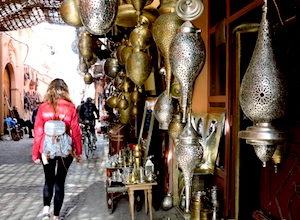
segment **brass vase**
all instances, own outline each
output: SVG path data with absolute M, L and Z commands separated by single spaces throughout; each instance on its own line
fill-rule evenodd
M 168 130 L 169 124 L 172 118 L 173 108 L 172 99 L 169 95 L 168 96 L 166 91 L 164 91 L 164 92 L 160 94 L 156 101 L 154 108 L 154 115 L 157 120 L 158 120 L 159 124 L 159 128 L 163 130 Z
M 170 92 L 171 77 L 172 75 L 171 68 L 169 60 L 169 51 L 170 45 L 172 40 L 175 36 L 178 28 L 182 25 L 183 21 L 173 12 L 174 13 L 168 13 L 160 15 L 153 24 L 152 31 L 153 38 L 162 55 L 164 59 L 164 63 L 166 70 L 166 89 L 168 96 Z
M 126 65 L 125 65 L 128 76 L 132 81 L 134 84 L 140 87 L 142 86 L 149 76 L 151 72 L 151 64 L 149 56 L 145 53 L 135 48 L 127 60 Z
M 203 68 L 205 60 L 205 47 L 204 43 L 202 39 L 198 34 L 191 22 L 187 21 L 181 26 L 173 40 L 170 46 L 170 62 L 173 74 L 178 80 L 180 84 L 182 97 L 181 98 L 181 106 L 183 114 L 182 122 L 186 122 L 186 112 L 187 108 L 191 103 L 192 89 L 195 79 Z
M 83 25 L 81 21 L 79 10 L 79 0 L 64 0 L 60 7 L 59 11 L 62 18 L 67 24 L 72 26 L 79 27 Z
M 79 3 L 79 10 L 81 18 L 83 24 L 89 32 L 95 35 L 103 35 L 109 32 L 113 25 L 117 14 L 119 1 L 117 0 L 80 0 Z
M 266 162 L 270 160 L 275 150 L 277 144 L 283 143 L 286 138 L 284 132 L 280 131 L 272 125 L 272 121 L 280 118 L 284 116 L 286 109 L 286 85 L 282 75 L 277 66 L 272 46 L 270 27 L 267 17 L 267 1 L 263 8 L 263 12 L 255 48 L 248 67 L 242 81 L 240 89 L 240 105 L 245 115 L 252 121 L 254 125 L 239 133 L 240 138 L 246 139 L 246 143 L 253 145 L 257 155 L 262 162 L 264 167 L 266 166 Z
M 194 170 L 197 164 L 199 164 L 202 159 L 203 153 L 203 148 L 199 141 L 200 138 L 197 133 L 193 127 L 191 123 L 191 116 L 192 115 L 188 114 L 188 120 L 186 125 L 183 130 L 179 136 L 179 141 L 175 149 L 175 154 L 178 164 L 182 171 L 184 176 L 185 190 L 185 196 L 186 194 L 185 203 L 185 211 L 186 213 L 190 212 L 191 185 L 193 176 Z

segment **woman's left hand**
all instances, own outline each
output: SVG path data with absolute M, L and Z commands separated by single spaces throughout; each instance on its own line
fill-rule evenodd
M 77 155 L 75 158 L 76 162 L 81 163 L 83 162 L 83 159 L 81 155 Z

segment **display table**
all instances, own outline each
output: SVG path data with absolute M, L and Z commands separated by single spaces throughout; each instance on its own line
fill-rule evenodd
M 144 190 L 145 198 L 145 209 L 146 213 L 149 211 L 150 220 L 152 220 L 152 187 L 153 185 L 157 185 L 157 182 L 151 182 L 153 183 L 130 184 L 126 184 L 125 186 L 127 189 L 129 197 L 129 203 L 130 207 L 131 219 L 133 220 L 135 219 L 134 210 L 134 191 L 139 190 Z

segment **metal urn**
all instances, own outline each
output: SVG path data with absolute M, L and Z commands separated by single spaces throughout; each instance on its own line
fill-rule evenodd
M 186 200 L 185 204 L 185 212 L 189 213 L 190 206 L 191 190 L 191 186 L 193 174 L 195 168 L 197 164 L 199 164 L 202 159 L 203 153 L 203 148 L 199 142 L 200 138 L 197 133 L 193 127 L 191 123 L 191 116 L 192 115 L 188 114 L 188 120 L 186 125 L 179 137 L 179 141 L 175 149 L 175 155 L 179 165 L 184 175 L 185 189 Z
M 67 24 L 73 26 L 77 27 L 82 26 L 82 24 L 79 11 L 79 0 L 64 0 L 59 10 L 62 18 Z
M 240 105 L 245 115 L 252 121 L 254 125 L 239 133 L 240 138 L 246 139 L 246 143 L 253 145 L 256 153 L 259 158 L 263 163 L 264 168 L 268 160 L 270 160 L 276 148 L 277 144 L 283 143 L 285 139 L 284 133 L 272 126 L 272 121 L 280 118 L 284 116 L 286 109 L 286 85 L 282 75 L 277 66 L 273 51 L 269 23 L 267 19 L 267 3 L 265 3 L 257 39 L 254 51 L 248 67 L 242 81 L 240 89 Z
M 186 111 L 188 106 L 190 105 L 192 93 L 192 89 L 195 79 L 203 68 L 205 61 L 206 54 L 205 47 L 202 37 L 198 35 L 198 31 L 194 27 L 191 22 L 187 21 L 179 28 L 178 32 L 172 41 L 170 47 L 170 61 L 172 72 L 179 82 L 181 87 L 181 95 L 182 93 L 181 102 L 181 106 L 183 114 L 182 121 L 185 122 L 186 120 Z
M 172 75 L 171 68 L 169 60 L 169 51 L 172 40 L 175 37 L 177 29 L 182 25 L 183 21 L 179 18 L 175 12 L 169 13 L 161 14 L 156 20 L 153 25 L 152 30 L 152 32 L 153 38 L 162 55 L 164 59 L 164 63 L 166 70 L 166 90 L 169 95 L 170 90 L 171 78 Z
M 157 99 L 157 100 L 154 107 L 154 115 L 157 120 L 158 120 L 159 124 L 159 128 L 163 130 L 168 130 L 168 127 L 170 122 L 172 118 L 173 108 L 172 99 L 169 95 L 168 96 L 166 91 L 162 92 L 164 93 L 161 93 Z
M 117 14 L 119 1 L 117 0 L 80 0 L 79 5 L 79 10 L 81 18 L 83 24 L 89 32 L 95 35 L 103 35 L 109 32 L 113 25 Z

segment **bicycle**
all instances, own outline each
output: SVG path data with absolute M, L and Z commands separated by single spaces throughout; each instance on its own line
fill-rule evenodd
M 96 144 L 96 140 L 94 140 L 94 136 L 91 131 L 91 126 L 93 126 L 93 122 L 92 124 L 91 122 L 86 120 L 87 121 L 83 121 L 85 122 L 81 124 L 82 130 L 82 142 L 85 150 L 85 155 L 87 159 L 91 156 L 94 156 L 96 149 L 97 149 Z

